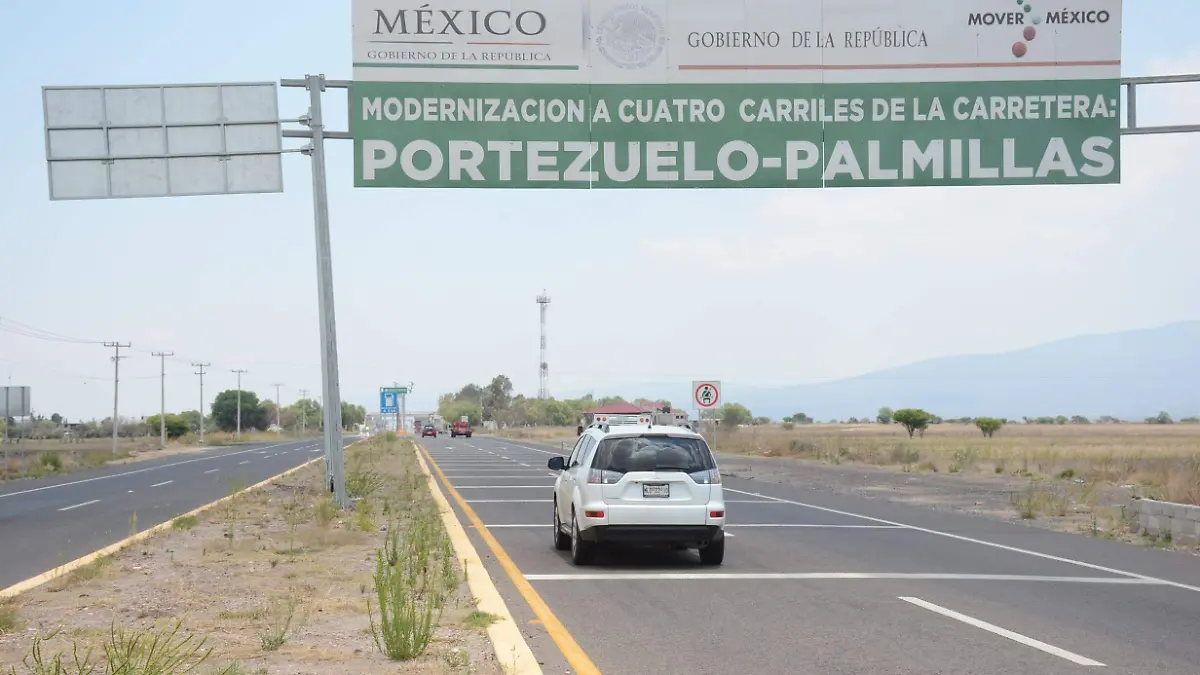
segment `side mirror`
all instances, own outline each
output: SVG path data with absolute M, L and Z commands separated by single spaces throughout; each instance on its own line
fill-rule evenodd
M 565 468 L 565 458 L 560 456 L 556 456 L 549 459 L 547 465 L 550 470 L 559 471 L 563 471 Z
M 578 426 L 577 429 L 577 436 L 581 436 L 584 430 L 582 426 Z

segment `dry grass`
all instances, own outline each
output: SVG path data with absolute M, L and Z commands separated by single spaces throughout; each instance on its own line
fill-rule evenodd
M 459 672 L 498 674 L 501 669 L 485 633 L 470 615 L 475 608 L 464 583 L 450 592 L 427 651 L 397 667 L 378 652 L 370 632 L 369 602 L 375 599 L 376 552 L 390 539 L 405 541 L 413 522 L 405 513 L 438 513 L 416 464 L 411 442 L 375 440 L 355 446 L 348 452 L 359 465 L 381 475 L 383 484 L 352 513 L 333 508 L 322 486 L 324 469 L 319 462 L 261 489 L 238 492 L 234 507 L 217 508 L 108 559 L 19 596 L 15 602 L 0 606 L 0 664 L 19 664 L 33 646 L 33 635 L 43 636 L 39 648 L 48 656 L 78 647 L 102 649 L 113 625 L 140 635 L 164 619 L 185 618 L 184 632 L 204 638 L 215 651 L 207 664 L 215 673 L 302 672 L 312 675 L 363 675 L 380 672 L 401 672 L 428 675 Z M 15 627 L 19 605 L 21 632 L 7 632 L 3 620 Z
M 518 427 L 514 428 L 501 429 L 487 434 L 499 437 L 519 440 L 542 441 L 553 441 L 572 440 L 577 438 L 576 427 Z
M 1140 486 L 1147 497 L 1200 505 L 1200 425 L 1007 425 L 992 438 L 986 438 L 973 426 L 958 424 L 932 425 L 923 436 L 910 439 L 902 427 L 895 425 L 817 425 L 784 428 L 781 424 L 722 431 L 712 442 L 718 451 L 768 457 L 795 457 L 834 464 L 857 463 L 896 468 L 906 471 L 1009 476 Z

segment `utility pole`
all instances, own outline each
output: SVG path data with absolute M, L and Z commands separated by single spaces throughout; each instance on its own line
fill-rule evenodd
M 204 434 L 204 405 L 205 401 L 203 393 L 203 386 L 204 368 L 210 366 L 210 363 L 191 362 L 193 367 L 198 367 L 199 369 L 195 374 L 199 375 L 200 379 L 200 398 L 199 423 L 200 443 L 203 444 Z
M 275 387 L 277 396 L 275 401 L 277 410 L 276 422 L 277 434 L 281 434 L 282 430 L 281 423 L 281 411 L 280 388 L 283 384 L 275 383 L 273 386 Z
M 236 438 L 239 442 L 241 438 L 241 375 L 249 371 L 242 369 L 238 369 L 229 371 L 237 375 L 237 417 Z
M 152 355 L 160 357 L 161 368 L 160 373 L 160 427 L 161 443 L 164 450 L 167 446 L 167 436 L 165 426 L 165 358 L 169 356 L 174 356 L 174 352 L 152 352 Z
M 114 363 L 114 404 L 112 423 L 112 452 L 115 456 L 118 452 L 118 435 L 119 429 L 118 406 L 119 384 L 119 361 L 123 358 L 129 358 L 121 356 L 119 352 L 121 348 L 131 348 L 131 343 L 122 344 L 115 341 L 113 342 L 103 342 L 104 347 L 114 348 L 114 356 L 111 357 Z
M 310 390 L 304 389 L 299 390 L 301 398 L 301 406 L 302 410 L 301 419 L 301 435 L 303 436 L 306 432 L 307 402 Z

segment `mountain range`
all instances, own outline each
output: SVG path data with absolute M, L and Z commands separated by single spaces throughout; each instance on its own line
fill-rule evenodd
M 1105 416 L 1138 421 L 1164 410 L 1176 418 L 1200 414 L 1200 321 L 1186 321 L 1150 329 L 1077 336 L 1011 352 L 935 358 L 848 378 L 819 383 L 769 388 L 725 385 L 727 401 L 734 400 L 748 407 L 756 415 L 778 419 L 801 411 L 818 420 L 873 417 L 881 406 L 922 408 L 945 418 L 988 416 L 1012 418 L 1067 415 Z M 679 406 L 678 384 L 667 389 L 631 387 L 628 391 L 644 396 L 667 396 Z

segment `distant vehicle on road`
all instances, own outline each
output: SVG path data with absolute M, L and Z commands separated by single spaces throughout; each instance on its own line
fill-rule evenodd
M 473 431 L 469 423 L 470 422 L 460 420 L 454 422 L 451 427 L 450 433 L 452 438 L 463 436 L 471 439 Z
M 438 432 L 436 427 L 432 424 L 426 424 L 423 428 L 421 433 L 422 437 L 430 436 L 437 437 Z
M 723 564 L 725 508 L 720 474 L 713 454 L 702 436 L 684 425 L 655 425 L 646 416 L 610 417 L 608 422 L 595 422 L 585 429 L 569 457 L 553 457 L 547 462 L 550 469 L 559 472 L 554 488 L 553 536 L 556 550 L 570 550 L 573 565 L 586 565 L 592 560 L 596 547 L 607 543 L 659 544 L 698 550 L 703 565 Z

